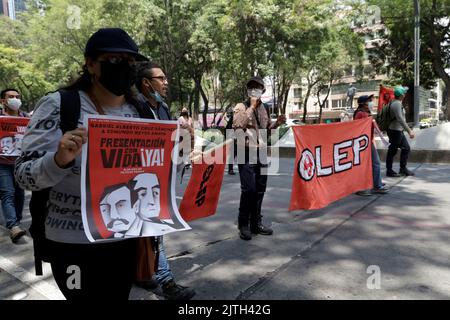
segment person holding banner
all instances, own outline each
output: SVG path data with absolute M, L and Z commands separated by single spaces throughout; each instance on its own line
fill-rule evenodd
M 15 243 L 27 233 L 20 225 L 25 197 L 23 189 L 15 182 L 14 175 L 14 164 L 18 154 L 20 154 L 20 147 L 22 135 L 17 133 L 13 135 L 11 134 L 4 136 L 0 139 L 1 154 L 0 152 L 0 198 L 2 207 L 2 211 L 6 222 L 6 228 L 9 230 L 11 242 Z M 28 115 L 20 110 L 21 105 L 20 94 L 18 90 L 14 89 L 3 89 L 0 94 L 0 101 L 4 108 L 3 112 L 0 116 L 19 117 L 28 117 Z
M 387 131 L 390 143 L 386 158 L 386 167 L 387 171 L 386 175 L 389 177 L 414 176 L 414 172 L 410 171 L 407 167 L 407 163 L 410 150 L 409 144 L 403 132 L 406 131 L 412 140 L 415 136 L 414 132 L 407 124 L 405 118 L 405 111 L 402 102 L 408 89 L 407 87 L 398 86 L 394 88 L 394 93 L 395 99 L 391 102 L 390 109 L 390 116 L 392 120 Z M 398 173 L 393 170 L 393 160 L 399 147 L 401 149 L 400 160 L 400 171 Z
M 265 90 L 265 85 L 263 79 L 257 75 L 248 80 L 246 87 L 248 99 L 245 102 L 237 104 L 233 111 L 233 128 L 235 129 L 238 148 L 238 164 L 241 186 L 241 192 L 238 221 L 238 226 L 240 238 L 244 240 L 252 240 L 252 234 L 272 235 L 274 230 L 262 224 L 262 218 L 261 209 L 267 182 L 267 176 L 260 170 L 268 164 L 263 163 L 263 158 L 267 153 L 267 135 L 264 140 L 263 131 L 275 129 L 287 120 L 284 115 L 279 116 L 274 124 L 270 123 L 269 113 L 266 107 L 261 101 L 261 97 Z M 240 151 L 245 150 L 244 155 Z
M 168 84 L 167 79 L 161 67 L 155 63 L 145 62 L 140 64 L 137 78 L 136 87 L 139 92 L 138 99 L 155 114 L 155 119 L 162 120 L 171 120 L 172 118 L 168 107 L 164 100 L 166 96 L 168 88 Z M 154 276 L 156 283 L 150 275 L 152 273 L 150 269 L 146 275 L 144 271 L 136 280 L 135 284 L 140 287 L 149 290 L 155 289 L 159 284 L 165 297 L 169 300 L 189 300 L 196 294 L 194 290 L 176 283 L 165 253 L 163 235 L 152 239 L 158 248 L 157 269 Z M 145 244 L 139 246 L 141 252 L 139 253 L 142 257 L 141 261 L 146 261 L 143 257 L 151 255 L 151 245 Z M 146 269 L 143 264 L 140 269 Z
M 373 142 L 371 146 L 372 164 L 373 186 L 372 190 L 367 190 L 359 191 L 355 194 L 363 196 L 369 196 L 373 194 L 385 194 L 389 192 L 389 190 L 382 181 L 381 172 L 381 165 L 379 156 L 376 148 Z M 354 113 L 354 120 L 367 118 L 372 116 L 371 111 L 372 106 L 373 108 L 373 95 L 364 95 L 357 98 L 358 107 Z
M 16 164 L 15 177 L 21 186 L 34 192 L 48 190 L 47 213 L 45 228 L 45 237 L 48 243 L 48 258 L 57 284 L 67 300 L 88 299 L 128 299 L 136 270 L 136 239 L 131 239 L 102 243 L 90 243 L 84 231 L 81 213 L 81 179 L 80 174 L 82 145 L 87 142 L 87 130 L 79 125 L 88 114 L 109 115 L 138 118 L 143 114 L 143 109 L 134 97 L 131 89 L 136 79 L 136 61 L 147 59 L 141 55 L 135 42 L 124 30 L 117 28 L 104 28 L 97 31 L 89 39 L 84 50 L 85 62 L 81 77 L 63 91 L 52 93 L 44 97 L 38 102 L 23 140 L 22 153 Z M 63 92 L 72 92 L 78 96 L 80 116 L 75 128 L 63 134 L 60 127 L 61 110 L 68 108 L 68 104 L 62 105 Z

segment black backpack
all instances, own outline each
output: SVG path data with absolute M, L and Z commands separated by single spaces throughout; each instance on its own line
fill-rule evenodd
M 29 231 L 33 241 L 35 264 L 35 272 L 37 276 L 42 276 L 42 261 L 49 262 L 55 249 L 52 244 L 45 236 L 45 223 L 48 213 L 47 203 L 49 198 L 50 187 L 39 191 L 33 191 L 30 200 L 29 207 L 32 220 Z M 77 90 L 59 90 L 61 98 L 60 111 L 60 128 L 63 134 L 68 131 L 74 130 L 78 127 L 78 123 L 80 116 L 81 103 L 79 94 Z M 141 118 L 154 119 L 153 113 L 147 108 L 136 100 L 132 100 L 131 102 L 138 112 Z

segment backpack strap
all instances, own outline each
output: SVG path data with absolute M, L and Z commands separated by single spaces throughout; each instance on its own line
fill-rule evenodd
M 77 90 L 59 90 L 61 98 L 60 111 L 60 128 L 63 134 L 68 131 L 75 130 L 78 126 L 78 122 L 80 117 L 80 113 L 81 105 L 80 96 Z

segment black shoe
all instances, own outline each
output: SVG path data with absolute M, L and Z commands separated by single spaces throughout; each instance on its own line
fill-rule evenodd
M 246 227 L 240 227 L 239 230 L 239 234 L 241 239 L 246 240 L 251 240 L 252 238 L 252 236 L 250 230 L 248 226 L 244 226 Z
M 391 177 L 401 177 L 401 175 L 392 170 L 391 171 L 387 171 L 386 176 Z
M 409 170 L 410 169 L 405 168 L 401 168 L 399 172 L 401 174 L 399 175 L 408 176 L 414 176 L 415 174 L 414 172 Z
M 158 283 L 156 280 L 152 279 L 151 280 L 141 281 L 135 281 L 135 285 L 141 288 L 148 290 L 153 290 L 157 288 L 158 287 Z
M 258 225 L 258 226 L 251 229 L 251 232 L 254 234 L 268 235 L 272 235 L 273 234 L 273 230 L 272 229 L 261 224 Z
M 162 286 L 162 292 L 164 297 L 168 300 L 189 300 L 196 294 L 195 291 L 187 287 L 182 286 L 177 284 L 172 280 L 169 281 Z
M 230 175 L 234 175 L 237 174 L 233 171 L 228 171 L 228 174 Z

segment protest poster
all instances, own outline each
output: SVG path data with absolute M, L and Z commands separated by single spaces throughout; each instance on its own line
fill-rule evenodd
M 85 125 L 88 130 L 88 142 L 83 146 L 82 159 L 82 188 L 81 193 L 83 225 L 86 235 L 91 242 L 134 237 L 158 236 L 172 232 L 191 229 L 182 218 L 177 208 L 175 194 L 176 165 L 178 160 L 178 147 L 174 141 L 178 141 L 178 125 L 176 121 L 160 121 L 106 116 L 90 115 L 85 118 Z
M 14 163 L 16 157 L 20 156 L 21 150 L 21 146 L 23 137 L 27 126 L 30 119 L 25 117 L 18 117 L 0 116 L 0 158 L 2 163 L 10 162 Z
M 340 123 L 314 125 L 296 126 L 292 127 L 294 134 L 296 146 L 296 157 L 293 177 L 291 199 L 289 210 L 306 209 L 320 209 L 335 201 L 361 190 L 373 188 L 371 152 L 372 134 L 372 117 L 364 119 Z

